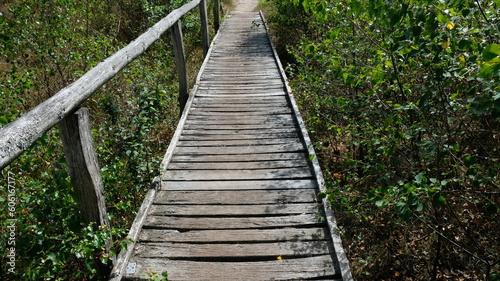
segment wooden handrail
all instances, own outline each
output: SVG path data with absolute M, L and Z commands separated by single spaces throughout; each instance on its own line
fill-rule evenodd
M 200 4 L 204 48 L 208 47 L 207 41 L 208 35 L 208 26 L 206 14 L 206 5 L 205 0 L 194 0 L 173 11 L 132 42 L 109 57 L 90 70 L 77 80 L 37 106 L 33 109 L 15 121 L 0 129 L 0 171 L 18 157 L 46 132 L 71 113 L 75 112 L 84 101 L 137 57 L 145 52 L 149 46 L 159 39 L 161 35 L 177 23 L 182 17 Z M 218 15 L 219 0 L 215 0 L 214 15 Z M 177 65 L 178 68 L 186 66 Z M 218 19 L 214 19 L 217 24 Z

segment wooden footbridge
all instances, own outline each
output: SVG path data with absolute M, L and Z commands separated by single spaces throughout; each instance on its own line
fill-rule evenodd
M 111 274 L 111 280 L 133 280 L 146 279 L 154 272 L 168 272 L 169 280 L 352 280 L 348 261 L 344 252 L 333 215 L 326 201 L 318 198 L 317 193 L 324 188 L 322 175 L 310 141 L 268 33 L 261 13 L 250 11 L 236 11 L 227 16 L 209 49 L 204 63 L 188 98 L 178 127 L 162 164 L 163 173 L 148 193 L 129 234 L 129 247 L 120 252 Z

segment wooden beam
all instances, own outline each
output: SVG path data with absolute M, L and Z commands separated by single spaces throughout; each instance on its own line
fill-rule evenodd
M 219 30 L 220 24 L 220 0 L 215 0 L 214 3 L 214 25 L 216 32 Z
M 200 15 L 202 34 L 203 38 L 202 39 L 202 45 L 204 53 L 204 57 L 206 57 L 207 56 L 210 45 L 209 31 L 208 26 L 207 5 L 206 0 L 201 0 L 199 5 L 200 11 Z
M 185 51 L 183 42 L 182 25 L 181 20 L 179 20 L 171 27 L 174 48 L 175 58 L 177 68 L 179 83 L 179 96 L 178 98 L 180 106 L 180 112 L 181 116 L 185 107 L 189 94 L 188 78 L 187 73 Z
M 82 108 L 63 119 L 59 124 L 69 171 L 74 187 L 81 212 L 86 223 L 90 223 L 95 222 L 97 225 L 109 227 L 109 222 L 105 206 L 105 202 L 103 194 L 104 187 L 98 166 L 97 157 L 94 149 L 89 120 L 89 114 L 87 108 Z

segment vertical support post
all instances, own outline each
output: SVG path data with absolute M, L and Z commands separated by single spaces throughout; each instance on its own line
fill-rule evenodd
M 200 15 L 202 34 L 203 38 L 202 39 L 202 45 L 204 54 L 204 58 L 207 55 L 210 43 L 209 32 L 208 26 L 207 5 L 206 0 L 201 0 L 199 5 L 200 11 Z
M 180 114 L 182 115 L 184 109 L 188 99 L 188 80 L 186 64 L 185 51 L 183 42 L 182 27 L 181 20 L 179 20 L 171 27 L 174 48 L 175 58 L 177 69 L 179 81 L 179 94 Z
M 94 222 L 98 225 L 109 227 L 109 222 L 105 206 L 105 202 L 103 192 L 104 188 L 97 161 L 97 157 L 94 148 L 90 127 L 89 114 L 87 108 L 82 108 L 71 114 L 59 122 L 59 126 L 64 146 L 65 154 L 70 174 L 74 187 L 81 212 L 86 223 Z
M 220 0 L 215 0 L 214 3 L 214 20 L 215 30 L 218 31 L 220 26 Z
M 90 125 L 88 109 L 82 108 L 69 115 L 59 122 L 59 127 L 64 146 L 65 155 L 74 189 L 76 194 L 78 205 L 84 220 L 88 224 L 93 222 L 105 229 L 110 229 L 109 219 L 107 214 L 103 192 L 104 187 L 99 168 L 93 142 Z M 109 272 L 109 268 L 98 260 L 96 262 L 96 268 L 100 276 L 106 276 Z M 105 242 L 107 253 L 112 248 L 112 239 L 111 237 Z M 96 254 L 102 251 L 100 249 L 95 249 Z

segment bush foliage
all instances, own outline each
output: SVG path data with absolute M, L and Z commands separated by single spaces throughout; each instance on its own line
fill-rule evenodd
M 0 276 L 5 280 L 89 280 L 98 278 L 95 264 L 96 260 L 106 264 L 119 249 L 152 179 L 159 174 L 160 163 L 177 123 L 179 112 L 177 100 L 177 81 L 170 36 L 168 32 L 150 49 L 104 86 L 83 105 L 90 109 L 95 144 L 105 188 L 105 196 L 111 227 L 110 231 L 97 231 L 91 226 L 84 225 L 76 204 L 57 127 L 51 130 L 23 155 L 2 171 L 0 205 L 0 219 L 2 223 L 0 230 Z M 104 59 L 130 42 L 171 11 L 189 1 L 179 0 L 166 1 L 152 0 L 81 1 L 71 0 L 40 1 L 36 0 L 13 0 L 0 2 L 0 127 L 8 124 L 76 79 Z M 200 23 L 198 9 L 183 17 L 184 40 L 192 79 L 202 59 Z M 7 186 L 15 188 L 15 249 L 16 253 L 15 274 L 7 273 L 10 268 L 7 255 L 11 246 L 6 243 L 12 232 L 7 228 L 10 217 Z M 110 253 L 103 253 L 104 243 L 111 234 L 115 246 Z
M 367 1 L 363 0 L 271 0 L 264 4 L 282 58 L 287 61 L 287 71 L 294 94 L 300 105 L 326 175 L 329 192 L 325 194 L 336 207 L 355 277 L 360 280 L 437 280 L 469 280 L 498 278 L 500 257 L 499 239 L 500 143 L 500 2 L 489 0 L 478 1 L 442 0 Z

